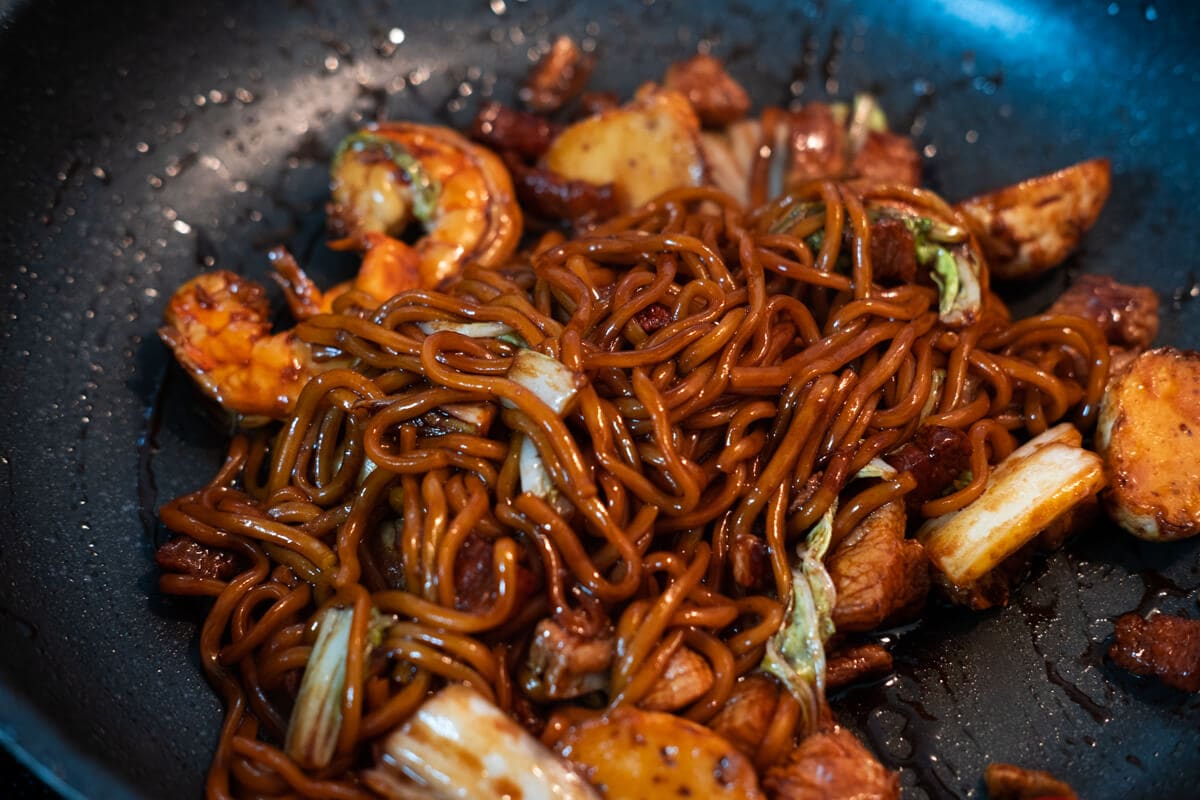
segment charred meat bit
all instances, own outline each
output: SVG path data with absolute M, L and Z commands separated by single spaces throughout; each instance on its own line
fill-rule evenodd
M 723 127 L 744 117 L 751 105 L 749 96 L 744 89 L 725 69 L 719 60 L 709 55 L 701 54 L 689 59 L 671 64 L 663 80 L 665 88 L 677 91 L 685 95 L 704 124 L 713 127 Z
M 921 158 L 911 140 L 904 136 L 884 131 L 870 131 L 862 148 L 849 166 L 849 175 L 860 181 L 874 183 L 896 183 L 908 186 L 919 186 L 921 181 Z
M 494 568 L 493 542 L 473 533 L 465 538 L 456 556 L 454 570 L 456 593 L 456 608 L 463 611 L 477 611 L 489 607 L 495 599 L 497 589 Z M 524 564 L 517 564 L 514 590 L 518 606 L 538 589 L 538 579 Z
M 874 680 L 890 673 L 893 668 L 893 660 L 891 654 L 879 644 L 867 644 L 842 649 L 832 653 L 827 661 L 826 672 L 826 685 L 828 690 L 835 690 L 862 681 Z
M 532 215 L 547 220 L 565 220 L 580 224 L 602 221 L 616 215 L 618 206 L 612 183 L 599 185 L 582 180 L 568 179 L 548 169 L 527 166 L 509 158 L 507 163 L 514 180 L 516 191 L 523 208 Z
M 919 429 L 912 440 L 884 457 L 887 462 L 899 471 L 911 473 L 916 481 L 916 488 L 905 497 L 908 510 L 916 510 L 924 503 L 941 495 L 970 465 L 971 448 L 968 436 L 960 430 L 939 426 L 924 426 Z
M 734 538 L 730 552 L 731 571 L 735 583 L 745 588 L 753 589 L 763 587 L 771 573 L 771 567 L 768 547 L 763 539 L 748 533 L 740 532 Z
M 888 770 L 847 730 L 837 727 L 830 731 L 815 734 L 803 740 L 784 762 L 768 769 L 762 784 L 771 800 L 899 800 L 899 779 L 897 774 Z
M 1114 642 L 1108 653 L 1109 658 L 1118 666 L 1135 674 L 1156 677 L 1167 685 L 1188 692 L 1200 692 L 1200 620 L 1192 620 L 1168 614 L 1154 614 L 1145 619 L 1133 613 L 1121 616 L 1115 623 Z
M 165 571 L 218 580 L 227 580 L 238 571 L 238 563 L 235 555 L 226 551 L 204 545 L 188 536 L 179 536 L 161 545 L 156 551 L 155 560 L 160 569 Z
M 399 545 L 403 521 L 398 519 L 382 521 L 378 526 L 375 535 L 366 537 L 365 544 L 372 556 L 371 561 L 372 571 L 364 573 L 364 578 L 371 577 L 382 583 L 379 589 L 404 589 L 406 579 L 402 555 Z
M 817 471 L 808 478 L 803 485 L 797 486 L 793 485 L 793 494 L 789 502 L 789 513 L 798 513 L 816 494 L 822 484 L 824 475 L 823 471 Z
M 1084 274 L 1050 306 L 1049 313 L 1078 316 L 1096 323 L 1112 346 L 1141 350 L 1148 347 L 1157 334 L 1159 326 L 1159 299 L 1151 287 L 1122 284 L 1107 276 Z
M 1076 800 L 1077 796 L 1068 784 L 1043 771 L 1027 769 L 1004 763 L 991 763 L 985 769 L 984 778 L 987 788 L 989 800 Z
M 905 537 L 905 513 L 900 503 L 891 501 L 868 515 L 830 554 L 827 567 L 836 589 L 836 601 L 833 611 L 833 620 L 838 631 L 866 631 L 877 627 L 885 621 L 912 613 L 923 605 L 930 583 L 928 563 L 920 543 Z
M 454 571 L 456 590 L 456 605 L 459 610 L 474 611 L 488 606 L 492 600 L 494 591 L 493 581 L 494 569 L 492 544 L 482 537 L 471 533 L 464 540 L 456 556 Z
M 530 699 L 519 691 L 513 691 L 512 706 L 507 712 L 528 732 L 535 737 L 540 737 L 546 728 L 546 719 Z
M 594 59 L 584 53 L 577 43 L 568 36 L 559 36 L 546 54 L 531 71 L 524 86 L 519 92 L 519 97 L 529 108 L 541 113 L 551 113 L 560 109 L 583 90 L 594 66 Z
M 780 695 L 780 687 L 776 680 L 766 673 L 754 672 L 740 679 L 735 685 L 728 699 L 708 725 L 750 758 L 756 758 L 759 747 L 771 723 Z
M 555 620 L 547 618 L 540 621 L 536 627 L 525 663 L 520 671 L 520 680 L 524 691 L 536 702 L 574 698 L 608 687 L 608 670 L 614 655 L 615 644 L 611 632 L 592 637 L 584 636 L 569 630 Z
M 541 156 L 547 149 L 560 128 L 541 116 L 528 112 L 510 108 L 496 102 L 489 101 L 481 107 L 472 124 L 470 131 L 470 137 L 500 153 L 515 153 L 524 158 L 535 159 Z
M 885 285 L 912 284 L 917 278 L 917 266 L 914 235 L 901 220 L 885 217 L 870 223 L 870 254 L 874 281 Z
M 846 170 L 846 131 L 835 117 L 830 107 L 824 103 L 814 102 L 805 105 L 790 115 L 790 164 L 787 183 L 791 185 L 808 180 L 842 175 Z
M 634 319 L 646 334 L 650 334 L 659 330 L 671 322 L 671 313 L 667 306 L 660 303 L 655 302 L 635 314 Z

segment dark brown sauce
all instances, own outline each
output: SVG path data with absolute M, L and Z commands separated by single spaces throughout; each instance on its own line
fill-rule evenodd
M 1111 710 L 1095 701 L 1075 685 L 1064 678 L 1058 670 L 1055 661 L 1046 658 L 1045 667 L 1047 679 L 1053 684 L 1063 690 L 1070 700 L 1086 712 L 1097 724 L 1104 725 L 1111 721 L 1113 717 Z
M 865 718 L 867 735 L 873 750 L 888 769 L 909 771 L 927 795 L 934 800 L 956 799 L 965 796 L 974 781 L 974 776 L 962 776 L 962 785 L 953 785 L 953 778 L 960 778 L 954 765 L 946 760 L 942 752 L 941 737 L 946 721 L 928 709 L 921 700 L 923 680 L 928 680 L 927 670 L 932 667 L 936 670 L 941 684 L 949 689 L 955 683 L 936 659 L 922 661 L 920 665 L 902 660 L 896 662 L 896 675 L 875 690 L 880 701 L 875 711 Z M 961 733 L 974 740 L 967 731 L 959 729 Z
M 1170 597 L 1185 598 L 1189 596 L 1191 592 L 1155 570 L 1145 569 L 1137 572 L 1144 585 L 1143 595 L 1135 611 L 1140 615 L 1144 616 L 1157 609 L 1162 600 Z

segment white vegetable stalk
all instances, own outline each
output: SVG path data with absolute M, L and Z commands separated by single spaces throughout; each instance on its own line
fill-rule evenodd
M 919 420 L 923 420 L 935 412 L 941 399 L 942 392 L 946 377 L 946 370 L 939 368 L 935 368 L 932 372 L 930 390 L 925 402 L 919 415 Z
M 521 488 L 521 492 L 530 493 L 541 498 L 552 502 L 556 500 L 558 493 L 548 469 L 542 460 L 531 438 L 525 437 L 522 441 L 518 459 Z
M 472 338 L 498 338 L 514 334 L 514 329 L 505 323 L 484 321 L 480 322 L 460 322 L 448 320 L 435 320 L 418 323 L 420 330 L 427 335 L 444 331 L 450 331 Z
M 530 390 L 558 416 L 562 417 L 574 402 L 577 394 L 577 376 L 558 360 L 534 350 L 525 349 L 517 353 L 507 374 L 508 378 Z M 555 487 L 552 478 L 533 441 L 527 437 L 522 440 L 518 461 L 522 492 L 528 492 L 548 501 L 563 513 L 568 509 L 562 508 L 565 501 Z
M 982 495 L 963 509 L 926 521 L 917 534 L 933 564 L 954 584 L 965 588 L 974 583 L 1077 505 L 1101 490 L 1105 483 L 1102 459 L 1095 454 L 1080 447 L 1081 435 L 1070 424 L 1063 424 L 1049 430 L 1014 451 L 993 470 Z
M 424 702 L 407 722 L 383 739 L 380 767 L 409 778 L 428 790 L 429 797 L 439 800 L 467 800 L 475 798 L 519 797 L 528 800 L 599 800 L 596 792 L 561 760 L 484 697 L 462 685 L 450 685 Z
M 506 377 L 530 390 L 557 415 L 561 417 L 566 413 L 577 394 L 577 375 L 558 360 L 532 349 L 526 349 L 516 352 Z
M 891 465 L 881 458 L 875 457 L 856 473 L 854 477 L 858 479 L 878 478 L 882 479 L 889 480 L 895 477 L 898 471 Z
M 563 362 L 534 350 L 520 350 L 512 359 L 512 365 L 509 369 L 509 379 L 531 391 L 558 416 L 563 416 L 575 401 L 578 391 L 576 387 L 576 374 L 564 366 Z M 521 440 L 521 451 L 517 458 L 517 463 L 521 470 L 521 491 L 533 494 L 558 506 L 560 498 L 554 482 L 533 441 L 527 437 Z
M 304 673 L 285 739 L 285 751 L 290 758 L 307 767 L 320 768 L 328 765 L 332 759 L 342 723 L 342 696 L 345 685 L 347 654 L 354 614 L 352 608 L 330 608 L 324 612 L 319 625 L 317 638 Z
M 493 404 L 485 402 L 477 403 L 458 403 L 441 406 L 441 410 L 454 418 L 473 426 L 478 434 L 485 434 L 495 416 L 496 408 Z

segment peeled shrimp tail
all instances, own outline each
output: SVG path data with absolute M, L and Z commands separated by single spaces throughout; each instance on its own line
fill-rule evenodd
M 200 275 L 184 284 L 172 297 L 165 312 L 165 325 L 158 330 L 160 337 L 172 350 L 203 391 L 227 409 L 243 415 L 279 417 L 287 413 L 306 382 L 317 372 L 336 366 L 334 362 L 314 363 L 311 348 L 291 331 L 272 334 L 266 295 L 262 286 L 228 271 L 219 271 Z
M 269 251 L 268 255 L 274 270 L 270 277 L 282 289 L 293 317 L 298 321 L 302 321 L 325 311 L 326 298 L 316 284 L 304 271 L 290 252 L 284 246 L 277 246 Z

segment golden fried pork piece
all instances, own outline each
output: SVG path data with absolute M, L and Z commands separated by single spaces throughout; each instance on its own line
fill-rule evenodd
M 1048 313 L 1078 316 L 1096 323 L 1112 346 L 1140 351 L 1150 345 L 1157 334 L 1159 326 L 1159 300 L 1153 289 L 1147 286 L 1123 284 L 1108 276 L 1086 274 L 1079 277 L 1048 309 Z
M 1096 433 L 1096 446 L 1103 456 L 1112 483 L 1103 499 L 1109 513 L 1125 530 L 1145 540 L 1162 541 L 1186 538 L 1200 533 L 1200 353 L 1169 348 L 1157 348 L 1141 354 L 1109 385 L 1102 401 Z
M 758 800 L 762 797 L 754 767 L 736 747 L 708 728 L 671 714 L 620 707 L 600 717 L 583 721 L 569 729 L 555 746 L 558 752 L 575 765 L 588 781 L 608 800 L 650 800 L 663 797 L 736 798 L 740 800 Z
M 1150 345 L 1157 334 L 1159 326 L 1159 300 L 1153 289 L 1147 286 L 1123 284 L 1108 276 L 1085 274 L 1073 283 L 1048 309 L 1046 313 L 1072 315 L 1097 323 L 1109 343 L 1109 382 L 1129 368 L 1135 358 Z
M 1110 193 L 1111 169 L 1108 159 L 1093 159 L 986 194 L 964 200 L 956 206 L 966 217 L 983 248 L 992 274 L 1001 279 L 1031 279 L 1060 264 L 1079 243 L 1082 236 L 1096 221 Z
M 879 644 L 870 643 L 838 649 L 828 655 L 826 669 L 826 688 L 831 691 L 862 681 L 879 678 L 890 673 L 893 668 L 893 660 L 891 654 Z
M 568 126 L 551 144 L 543 159 L 543 167 L 565 178 L 600 185 L 612 183 L 622 210 L 634 208 L 673 188 L 703 185 L 707 176 L 700 140 L 700 123 L 689 101 L 680 93 L 649 86 L 640 89 L 633 101 L 617 109 L 606 111 Z

